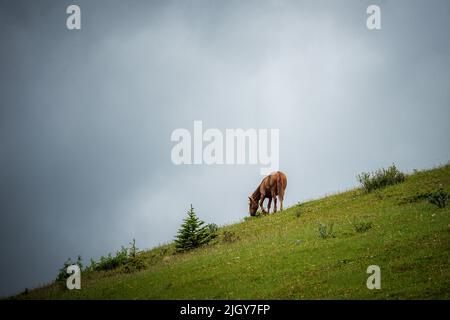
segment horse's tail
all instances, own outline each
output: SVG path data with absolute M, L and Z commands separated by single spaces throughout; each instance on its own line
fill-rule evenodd
M 280 210 L 283 211 L 283 205 L 285 189 L 287 185 L 287 179 L 285 175 L 281 172 L 279 171 L 277 175 L 277 184 L 278 198 L 280 201 Z
M 282 200 L 283 202 L 285 189 L 287 185 L 287 180 L 284 174 L 280 172 L 279 173 L 277 179 L 277 183 L 278 195 L 281 202 Z

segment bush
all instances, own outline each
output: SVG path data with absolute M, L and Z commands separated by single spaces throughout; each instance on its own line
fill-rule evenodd
M 194 209 L 191 204 L 191 207 L 187 214 L 188 215 L 178 232 L 178 234 L 175 240 L 175 244 L 177 251 L 187 251 L 199 247 L 208 243 L 216 237 L 218 237 L 216 233 L 211 231 L 211 225 L 204 225 L 204 222 L 199 219 L 195 214 Z
M 265 216 L 265 215 L 262 211 L 258 210 L 255 214 L 254 216 L 247 216 L 242 219 L 245 221 L 249 221 L 261 218 Z
M 448 193 L 442 188 L 439 189 L 429 194 L 428 198 L 429 202 L 436 205 L 440 208 L 444 208 L 447 206 L 449 197 L 449 193 Z
M 128 243 L 130 244 L 129 253 L 129 257 L 133 258 L 136 257 L 137 254 L 139 250 L 136 246 L 136 242 L 134 238 L 132 241 L 133 242 Z
M 319 235 L 322 239 L 329 238 L 335 238 L 335 233 L 333 232 L 333 228 L 334 224 L 332 223 L 328 225 L 326 224 L 319 223 Z
M 431 193 L 427 192 L 417 192 L 411 196 L 406 197 L 402 197 L 399 201 L 400 206 L 401 205 L 406 204 L 419 202 L 420 201 L 429 199 Z
M 99 271 L 103 271 L 112 270 L 124 265 L 128 262 L 129 258 L 128 253 L 128 249 L 122 246 L 121 249 L 116 252 L 115 256 L 114 256 L 110 253 L 106 256 L 101 256 L 100 260 L 98 262 L 94 262 L 94 263 L 91 267 L 92 270 Z
M 76 262 L 72 262 L 70 258 L 65 261 L 63 265 L 59 270 L 58 274 L 56 278 L 56 281 L 61 282 L 65 282 L 70 275 L 70 274 L 67 273 L 67 267 L 69 267 L 71 265 L 77 264 L 80 268 L 81 271 L 83 268 L 82 259 L 80 255 L 78 255 L 77 260 Z
M 207 225 L 208 227 L 209 232 L 212 233 L 217 233 L 217 232 L 219 228 L 217 225 L 217 224 L 212 223 Z
M 123 271 L 130 273 L 144 269 L 146 265 L 144 259 L 145 258 L 141 255 L 135 255 L 134 257 L 130 257 L 127 262 L 123 265 Z
M 400 172 L 395 165 L 393 165 L 387 169 L 383 168 L 371 173 L 364 172 L 356 176 L 358 180 L 361 183 L 362 187 L 365 192 L 369 193 L 377 189 L 379 189 L 389 185 L 393 185 L 404 181 L 406 177 L 404 173 Z
M 356 232 L 361 233 L 365 232 L 371 229 L 373 225 L 373 223 L 371 222 L 358 222 L 360 223 L 356 223 L 353 225 Z
M 106 256 L 101 256 L 100 260 L 97 262 L 92 259 L 90 265 L 86 270 L 97 271 L 104 271 L 113 270 L 123 266 L 124 271 L 129 272 L 136 270 L 139 270 L 145 267 L 144 259 L 142 255 L 139 254 L 139 250 L 136 246 L 136 242 L 134 238 L 130 244 L 129 248 L 122 246 L 120 250 L 118 250 L 114 256 L 110 253 Z
M 75 264 L 79 266 L 81 271 L 106 271 L 118 269 L 122 270 L 126 272 L 131 272 L 143 269 L 146 265 L 145 260 L 145 256 L 141 254 L 136 246 L 136 242 L 133 238 L 129 248 L 122 246 L 120 250 L 118 250 L 114 256 L 110 253 L 106 256 L 102 256 L 98 262 L 92 259 L 90 261 L 90 265 L 83 269 L 83 265 L 81 260 L 81 256 L 78 256 L 76 263 L 73 263 L 70 258 L 64 263 L 57 276 L 56 281 L 65 281 L 69 276 L 66 271 L 68 266 Z
M 239 235 L 238 237 L 234 232 L 230 231 L 224 231 L 223 234 L 223 242 L 227 243 L 231 243 L 239 239 Z

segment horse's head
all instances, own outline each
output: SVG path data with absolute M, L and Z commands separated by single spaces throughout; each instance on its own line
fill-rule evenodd
M 250 216 L 255 216 L 258 209 L 258 201 L 254 199 L 251 197 L 249 197 L 249 210 Z

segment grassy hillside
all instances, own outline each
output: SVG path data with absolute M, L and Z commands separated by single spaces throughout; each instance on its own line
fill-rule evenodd
M 146 265 L 144 270 L 127 274 L 123 271 L 89 272 L 82 274 L 82 289 L 69 291 L 57 283 L 16 296 L 21 299 L 93 299 L 336 299 L 409 299 L 450 298 L 450 210 L 448 206 L 441 209 L 430 203 L 421 194 L 433 191 L 441 186 L 450 193 L 450 165 L 409 175 L 405 182 L 366 194 L 357 189 L 294 206 L 281 213 L 251 219 L 219 229 L 219 236 L 212 245 L 185 253 L 176 255 L 172 244 L 141 253 Z M 366 286 L 367 275 L 366 270 L 369 265 L 378 265 L 381 269 L 381 290 L 369 290 Z M 327 225 L 333 224 L 334 237 L 324 238 L 319 237 L 319 223 Z M 371 229 L 356 231 L 356 227 L 365 224 Z M 225 239 L 224 231 L 232 236 Z

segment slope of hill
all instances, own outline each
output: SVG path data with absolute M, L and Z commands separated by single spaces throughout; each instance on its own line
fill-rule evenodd
M 252 218 L 240 223 L 220 228 L 217 240 L 211 245 L 182 254 L 175 254 L 172 243 L 141 253 L 147 267 L 140 272 L 126 273 L 117 271 L 101 272 L 87 272 L 82 275 L 82 289 L 69 291 L 58 282 L 15 297 L 22 299 L 261 299 L 450 299 L 450 210 L 448 206 L 441 209 L 429 202 L 424 194 L 442 187 L 450 193 L 450 164 L 442 167 L 409 175 L 404 182 L 365 195 L 359 188 L 294 206 L 282 212 L 258 218 Z M 369 265 L 378 265 L 381 270 L 381 290 L 369 290 L 366 285 L 368 275 L 366 271 Z M 333 227 L 334 236 L 324 238 L 320 237 L 319 224 Z

